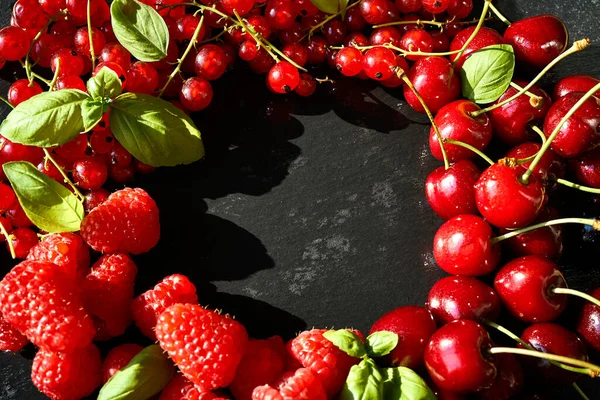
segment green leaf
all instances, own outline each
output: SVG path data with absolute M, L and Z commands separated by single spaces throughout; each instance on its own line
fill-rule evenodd
M 404 367 L 398 367 L 394 368 L 385 368 L 380 371 L 383 376 L 384 400 L 436 400 L 436 396 L 420 376 L 411 369 Z
M 345 2 L 347 5 L 347 0 L 311 0 L 312 3 L 320 10 L 326 13 L 331 14 L 335 14 L 342 9 L 340 7 L 341 2 Z
M 384 356 L 388 354 L 397 346 L 398 342 L 398 335 L 394 333 L 386 331 L 379 331 L 381 332 L 376 332 L 368 336 L 365 341 L 365 345 L 367 353 L 371 357 L 379 357 Z
M 88 132 L 96 126 L 102 119 L 104 113 L 107 107 L 103 101 L 90 98 L 87 98 L 82 104 L 83 131 Z
M 69 232 L 79 231 L 84 215 L 84 208 L 82 203 L 70 190 L 38 170 L 33 164 L 23 161 L 4 163 L 3 169 L 10 182 L 23 209 L 28 217 L 37 227 L 50 233 Z
M 122 45 L 138 60 L 147 62 L 158 61 L 166 57 L 169 41 L 169 34 L 167 26 L 163 19 L 154 8 L 135 0 L 114 0 L 111 6 L 112 27 L 115 35 L 121 45 Z
M 363 359 L 360 364 L 356 365 L 351 368 L 348 376 L 340 395 L 340 400 L 379 400 L 383 399 L 383 378 L 377 367 L 372 359 Z
M 174 373 L 174 368 L 173 364 L 158 345 L 152 345 L 147 347 L 135 356 L 127 366 L 117 372 L 102 388 L 98 396 L 97 400 L 146 400 L 158 393 L 165 387 L 172 377 Z
M 21 103 L 10 112 L 0 127 L 0 134 L 12 141 L 20 144 L 37 146 L 46 148 L 60 145 L 69 141 L 78 135 L 83 128 L 83 121 L 81 113 L 81 106 L 84 100 L 89 98 L 88 94 L 74 89 L 63 89 L 63 90 L 41 93 Z
M 365 349 L 362 341 L 358 335 L 347 329 L 342 329 L 338 330 L 330 330 L 324 333 L 323 336 L 341 350 L 353 357 L 361 358 L 366 355 Z
M 87 85 L 88 93 L 95 99 L 104 99 L 106 98 L 111 99 L 121 94 L 122 92 L 122 83 L 116 72 L 107 67 L 103 67 L 97 74 L 88 80 Z
M 130 93 L 126 93 L 118 97 L 111 103 L 109 120 L 112 132 L 119 142 L 135 157 L 144 163 L 154 166 L 172 166 L 180 164 L 187 164 L 198 160 L 204 156 L 204 149 L 200 133 L 191 120 L 185 113 L 167 101 L 147 95 Z
M 515 65 L 515 56 L 512 46 L 504 44 L 499 45 L 494 45 L 483 48 L 471 54 L 464 64 L 460 72 L 461 76 L 462 90 L 463 96 L 478 104 L 483 104 L 490 103 L 498 99 L 506 90 L 510 84 L 513 76 Z

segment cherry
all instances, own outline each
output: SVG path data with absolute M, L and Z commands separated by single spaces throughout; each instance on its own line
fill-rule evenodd
M 501 307 L 500 299 L 496 293 L 492 288 L 480 281 L 474 278 L 461 276 L 450 276 L 442 279 L 436 282 L 430 290 L 426 305 L 438 324 L 443 325 L 455 320 L 472 320 L 477 321 L 483 318 L 490 320 L 494 320 L 498 317 Z
M 284 44 L 295 43 L 300 42 L 304 35 L 304 31 L 302 26 L 295 22 L 289 29 L 283 30 L 279 32 L 279 38 L 281 43 Z
M 13 228 L 10 222 L 7 218 L 0 216 L 0 225 L 3 227 L 7 234 L 9 234 L 12 232 Z M 3 233 L 0 233 L 0 243 L 6 241 L 6 238 Z
M 15 107 L 21 103 L 29 99 L 38 94 L 42 93 L 42 89 L 37 83 L 33 81 L 31 82 L 27 79 L 19 79 L 12 84 L 9 89 L 7 98 L 9 102 Z
M 392 26 L 388 26 L 386 27 L 381 27 L 374 30 L 370 35 L 368 44 L 374 46 L 378 46 L 386 44 L 390 44 L 396 47 L 401 47 L 402 34 L 397 29 Z
M 559 155 L 566 158 L 577 157 L 589 150 L 600 142 L 600 105 L 595 98 L 590 98 L 584 102 L 582 106 L 568 119 L 552 142 L 550 147 Z M 580 92 L 574 92 L 566 95 L 557 100 L 552 106 L 549 111 L 544 122 L 544 132 L 548 137 L 559 124 L 561 120 L 576 103 L 582 98 L 584 94 Z
M 230 15 L 234 15 L 235 10 L 240 16 L 244 16 L 250 12 L 254 6 L 255 0 L 221 0 L 221 5 L 226 13 Z
M 497 377 L 490 387 L 477 393 L 478 399 L 485 400 L 495 400 L 512 399 L 520 393 L 524 387 L 524 377 L 523 370 L 517 358 L 511 354 L 499 354 L 495 356 L 495 363 L 497 371 Z
M 308 42 L 308 64 L 319 64 L 323 63 L 326 59 L 327 55 L 327 51 L 328 45 L 325 39 L 320 36 L 312 36 Z
M 345 26 L 341 20 L 342 19 L 335 19 L 326 23 L 323 28 L 323 35 L 327 42 L 331 45 L 336 45 L 341 44 L 346 36 L 347 32 Z
M 245 61 L 250 61 L 256 58 L 258 54 L 259 48 L 254 40 L 246 40 L 239 46 L 238 53 L 239 57 Z
M 107 190 L 101 188 L 97 189 L 91 190 L 85 194 L 84 207 L 85 211 L 89 213 L 92 210 L 107 200 L 110 194 Z
M 48 159 L 44 159 L 38 163 L 37 167 L 40 172 L 60 183 L 64 183 L 64 178 L 59 169 Z M 66 161 L 59 156 L 55 154 L 53 158 L 61 167 L 64 170 L 70 169 L 71 164 Z
M 131 63 L 131 55 L 128 50 L 118 43 L 109 43 L 103 47 L 99 57 L 99 62 L 112 62 L 118 64 L 122 69 L 126 71 Z
M 263 47 L 261 47 L 258 52 L 255 58 L 248 63 L 250 67 L 254 72 L 259 74 L 266 73 L 275 65 L 275 61 L 273 59 Z M 309 50 L 309 62 L 310 60 L 310 48 Z
M 579 334 L 588 346 L 592 347 L 595 351 L 600 351 L 600 307 L 587 301 L 583 306 L 577 318 L 576 329 Z M 589 294 L 593 297 L 600 300 L 600 287 L 594 290 Z
M 590 90 L 600 82 L 600 80 L 590 76 L 582 75 L 572 75 L 564 78 L 559 81 L 554 87 L 552 95 L 553 100 L 556 101 L 560 98 L 570 93 L 575 92 L 586 92 Z M 600 99 L 600 90 L 594 95 Z
M 396 6 L 400 12 L 405 13 L 410 13 L 419 11 L 422 7 L 423 5 L 422 0 L 396 0 L 395 2 Z
M 159 77 L 158 73 L 154 67 L 148 63 L 137 61 L 129 66 L 126 75 L 127 77 L 125 87 L 127 91 L 136 93 L 151 94 L 155 92 L 158 87 L 159 81 Z
M 468 100 L 457 100 L 442 107 L 437 114 L 434 120 L 438 127 L 443 138 L 455 140 L 470 144 L 479 150 L 485 149 L 491 140 L 492 136 L 492 127 L 488 118 L 485 114 L 472 118 L 469 113 L 480 109 L 478 105 Z M 468 149 L 455 145 L 446 144 L 445 148 L 450 162 L 455 162 L 464 159 L 472 159 L 477 155 Z M 430 134 L 429 145 L 432 153 L 438 160 L 443 160 L 439 142 L 434 129 L 431 127 Z
M 450 59 L 455 65 L 455 67 L 458 71 L 462 66 L 470 54 L 480 49 L 491 45 L 502 44 L 503 40 L 498 32 L 490 28 L 482 27 L 463 53 L 457 62 L 458 54 L 451 54 Z M 450 44 L 450 51 L 458 51 L 462 48 L 476 28 L 473 26 L 464 29 L 456 34 Z
M 222 48 L 214 44 L 205 44 L 199 51 L 195 60 L 196 73 L 200 77 L 210 81 L 218 79 L 225 71 L 227 67 L 227 62 L 225 58 L 225 53 Z
M 360 7 L 354 7 L 347 10 L 344 19 L 344 23 L 348 32 L 359 32 L 363 31 L 366 26 L 366 23 L 361 14 Z
M 386 331 L 394 333 L 398 335 L 398 345 L 384 359 L 385 364 L 392 367 L 401 366 L 413 369 L 423 366 L 423 361 L 424 353 L 430 338 L 436 330 L 436 324 L 430 312 L 426 308 L 415 306 L 403 306 L 392 311 L 379 318 L 371 327 L 370 334 L 381 331 Z
M 75 35 L 74 42 L 75 48 L 79 54 L 89 57 L 91 56 L 90 49 L 90 44 L 88 30 L 87 26 L 82 28 L 78 29 Z M 94 54 L 99 55 L 106 42 L 105 39 L 104 34 L 96 28 L 92 28 L 92 43 Z
M 534 169 L 533 174 L 537 176 L 541 182 L 546 182 L 559 178 L 563 178 L 565 175 L 565 164 L 563 159 L 550 149 L 548 149 L 544 154 Z M 518 145 L 508 151 L 505 156 L 506 158 L 518 160 L 525 159 L 536 155 L 541 148 L 541 144 L 532 142 L 526 142 Z M 532 162 L 521 163 L 524 168 L 528 168 Z M 550 186 L 553 184 L 550 181 Z
M 271 27 L 276 30 L 284 30 L 290 28 L 294 23 L 297 13 L 295 6 L 292 0 L 273 0 L 268 2 L 265 11 L 265 15 Z
M 66 0 L 66 7 L 70 14 L 75 18 L 81 20 L 86 20 L 87 16 L 87 0 Z M 91 0 L 90 9 L 90 13 L 91 15 L 95 14 L 98 10 L 102 1 L 103 0 Z
M 455 393 L 465 393 L 477 391 L 490 387 L 496 378 L 497 373 L 491 356 L 486 353 L 493 345 L 493 344 L 486 330 L 476 322 L 467 320 L 458 320 L 441 327 L 431 338 L 425 353 L 425 365 L 434 383 L 442 389 Z
M 388 4 L 386 0 L 362 0 L 358 7 L 359 7 L 361 15 L 364 21 L 369 24 L 374 25 L 380 24 L 385 22 L 387 17 L 388 8 Z
M 0 52 L 2 60 L 9 61 L 18 61 L 26 55 L 30 45 L 30 40 L 21 28 L 10 26 L 0 29 Z
M 383 47 L 376 47 L 368 50 L 363 56 L 363 70 L 369 78 L 376 80 L 385 80 L 389 78 L 393 75 L 396 65 L 396 57 L 390 49 Z
M 476 166 L 470 160 L 461 160 L 448 168 L 440 167 L 436 169 L 428 175 L 425 185 L 425 192 L 428 203 L 436 214 L 445 220 L 449 219 L 462 214 L 473 214 L 477 213 L 477 209 L 475 199 L 475 191 L 474 186 L 479 177 L 480 173 Z
M 568 32 L 563 22 L 555 16 L 549 15 L 539 15 L 531 17 L 512 23 L 506 30 L 503 38 L 505 42 L 513 47 L 517 63 L 524 66 L 537 70 L 541 70 L 554 59 L 567 49 L 568 43 Z
M 462 19 L 467 17 L 471 12 L 473 8 L 473 4 L 472 0 L 450 0 L 447 10 L 446 10 L 449 16 L 455 17 L 455 19 Z
M 174 37 L 177 41 L 191 40 L 198 25 L 200 20 L 200 17 L 193 15 L 187 14 L 179 18 L 176 22 L 176 29 Z M 206 25 L 203 25 L 200 29 L 197 40 L 201 41 L 205 39 L 207 31 Z
M 83 189 L 98 189 L 105 183 L 108 176 L 107 166 L 102 160 L 94 156 L 89 156 L 73 162 L 73 169 L 72 174 L 74 183 Z
M 220 14 L 211 11 L 207 9 L 203 13 L 205 19 L 205 23 L 212 28 L 216 28 L 220 29 L 224 28 L 226 21 Z M 214 3 L 218 11 L 224 12 L 220 2 L 218 1 Z M 183 14 L 177 17 L 177 19 L 183 16 Z
M 363 56 L 360 50 L 353 47 L 345 47 L 339 51 L 336 55 L 336 69 L 346 76 L 354 76 L 359 74 L 363 69 Z
M 43 151 L 41 148 L 33 146 L 28 146 L 12 142 L 5 138 L 2 137 L 3 143 L 0 147 L 0 158 L 2 163 L 14 161 L 28 161 L 35 165 L 43 158 Z
M 33 225 L 32 221 L 28 217 L 19 202 L 15 202 L 10 208 L 5 211 L 5 216 L 10 222 L 14 227 L 29 227 Z
M 445 57 L 425 57 L 417 60 L 408 72 L 407 76 L 432 113 L 436 112 L 459 97 L 461 90 L 460 80 L 457 74 L 452 67 L 451 63 Z M 425 110 L 411 88 L 405 85 L 404 88 L 404 96 L 409 105 L 418 112 L 424 113 Z
M 299 73 L 297 68 L 287 61 L 280 61 L 271 68 L 267 76 L 267 86 L 276 93 L 288 93 L 296 88 L 300 79 Z
M 575 174 L 577 182 L 583 185 L 595 188 L 600 188 L 600 149 L 595 149 L 576 159 L 570 160 L 569 165 L 570 168 Z
M 543 183 L 534 174 L 526 185 L 521 182 L 521 178 L 527 169 L 522 166 L 511 167 L 500 164 L 494 164 L 486 169 L 481 175 L 475 186 L 476 200 L 478 209 L 483 217 L 493 225 L 500 228 L 520 228 L 528 225 L 536 219 L 546 199 Z
M 429 53 L 433 51 L 434 40 L 428 32 L 419 29 L 415 29 L 405 33 L 402 37 L 400 44 L 400 48 L 406 51 L 413 52 L 422 52 Z M 412 61 L 416 61 L 423 57 L 418 55 L 407 55 L 406 58 Z
M 30 54 L 32 60 L 38 65 L 44 68 L 49 68 L 52 55 L 57 51 L 65 47 L 65 45 L 59 36 L 46 34 L 42 34 L 40 38 L 34 43 L 32 50 Z M 73 46 L 73 38 L 71 35 L 70 45 L 71 49 Z
M 67 75 L 61 77 L 56 80 L 55 86 L 55 90 L 70 89 L 77 89 L 87 93 L 87 89 L 84 82 L 79 76 L 71 75 Z
M 450 274 L 466 276 L 483 276 L 493 271 L 498 264 L 500 256 L 500 246 L 492 244 L 493 232 L 488 223 L 478 216 L 465 214 L 453 218 L 445 222 L 438 230 L 435 235 L 433 245 L 433 255 L 439 267 Z
M 441 53 L 449 51 L 450 42 L 448 36 L 444 32 L 438 31 L 431 31 L 430 35 L 433 41 L 433 46 L 432 51 L 436 53 Z
M 119 167 L 112 164 L 109 168 L 109 177 L 114 181 L 118 183 L 125 183 L 129 182 L 133 180 L 135 176 L 135 168 L 131 165 L 123 167 Z
M 210 103 L 212 101 L 213 93 L 212 87 L 208 81 L 200 77 L 193 77 L 186 80 L 181 88 L 180 95 L 180 101 L 183 105 L 185 107 L 191 111 L 199 111 L 207 107 Z
M 65 0 L 39 0 L 39 3 L 45 13 L 52 16 L 57 14 L 66 7 L 66 3 Z
M 282 51 L 284 54 L 297 64 L 301 66 L 305 65 L 308 59 L 308 49 L 306 45 L 298 43 L 291 43 L 283 46 Z
M 312 95 L 316 91 L 317 83 L 315 79 L 310 75 L 303 72 L 300 76 L 300 80 L 297 87 L 296 86 L 295 92 L 302 97 L 306 97 Z
M 75 161 L 85 156 L 88 145 L 88 138 L 86 134 L 78 134 L 75 138 L 68 142 L 62 145 L 55 148 L 54 151 L 60 156 L 66 160 L 71 161 Z
M 114 142 L 112 148 L 110 149 L 109 156 L 110 164 L 119 167 L 125 167 L 131 164 L 132 160 L 132 155 L 118 142 Z
M 22 0 L 18 0 L 13 7 L 12 17 L 15 24 L 20 28 L 30 30 L 37 32 L 49 21 L 49 17 L 41 6 L 37 1 Z
M 15 253 L 15 257 L 19 259 L 25 259 L 29 252 L 29 250 L 39 242 L 37 234 L 33 230 L 29 228 L 20 228 L 13 230 L 10 239 Z
M 79 76 L 82 74 L 84 67 L 84 63 L 82 58 L 75 50 L 63 48 L 53 54 L 50 61 L 50 65 L 52 72 L 56 74 L 58 69 L 58 76 L 70 75 Z
M 573 332 L 557 324 L 551 323 L 540 323 L 529 326 L 521 336 L 522 340 L 532 346 L 535 350 L 547 353 L 559 355 L 584 361 L 588 360 L 587 350 L 584 344 L 578 336 Z M 520 358 L 524 365 L 525 371 L 536 380 L 549 384 L 565 383 L 569 384 L 573 382 L 582 375 L 568 371 L 557 367 L 542 359 L 526 357 Z M 519 343 L 519 347 L 523 347 Z
M 13 190 L 9 185 L 0 182 L 0 212 L 4 212 L 10 208 L 16 201 L 16 196 Z

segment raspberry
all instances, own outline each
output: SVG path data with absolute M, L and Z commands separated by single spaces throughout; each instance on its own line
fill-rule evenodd
M 321 381 L 329 397 L 333 397 L 343 386 L 350 369 L 353 365 L 358 363 L 359 359 L 350 356 L 339 349 L 322 335 L 327 331 L 323 329 L 314 329 L 309 331 L 305 331 L 301 333 L 294 339 L 288 343 L 288 350 L 296 360 L 300 362 L 304 367 L 312 371 Z
M 89 345 L 95 333 L 92 320 L 84 309 L 75 282 L 67 278 L 56 265 L 46 262 L 40 262 L 27 260 L 20 263 L 9 272 L 0 283 L 0 311 L 6 320 L 21 332 L 25 334 L 30 341 L 41 348 L 53 351 L 71 351 Z
M 153 340 L 157 340 L 154 331 L 158 316 L 168 307 L 177 303 L 197 303 L 198 299 L 195 286 L 183 275 L 176 274 L 166 277 L 153 288 L 135 298 L 132 304 L 132 312 L 135 323 L 145 336 Z
M 105 340 L 123 334 L 131 322 L 131 303 L 133 299 L 134 284 L 137 268 L 129 256 L 122 254 L 103 255 L 93 266 L 90 272 L 81 284 L 81 294 L 85 309 L 97 319 L 98 332 L 95 340 Z
M 27 338 L 19 332 L 0 315 L 0 351 L 10 351 L 17 352 L 28 343 Z
M 105 383 L 115 374 L 129 363 L 139 352 L 143 350 L 143 347 L 139 345 L 130 343 L 118 346 L 112 349 L 107 356 L 102 365 L 102 371 L 103 383 Z
M 93 392 L 101 384 L 101 376 L 100 372 L 101 364 L 100 352 L 95 345 L 91 344 L 77 351 L 68 353 L 57 353 L 41 349 L 34 358 L 32 368 L 32 381 L 39 390 L 53 400 L 76 400 L 85 397 Z
M 182 375 L 179 374 L 174 376 L 167 386 L 163 390 L 158 400 L 227 400 L 227 398 L 212 392 L 203 392 L 191 382 Z
M 248 339 L 247 333 L 244 327 L 228 315 L 224 316 L 194 304 L 176 304 L 169 307 L 159 316 L 155 331 L 160 345 L 164 349 L 186 377 L 204 391 L 208 391 L 227 386 L 233 381 L 237 367 L 243 355 Z
M 318 377 L 309 370 L 305 368 L 300 368 L 295 373 L 289 372 L 283 375 L 276 386 L 278 390 L 268 385 L 256 387 L 253 392 L 252 396 L 252 400 L 300 400 L 304 399 L 317 400 L 326 400 L 327 396 L 321 382 Z
M 283 340 L 277 336 L 266 340 L 256 340 L 250 339 L 246 348 L 246 351 L 236 371 L 236 376 L 229 388 L 237 400 L 251 400 L 253 390 L 258 386 L 272 384 L 280 377 L 284 370 L 285 360 L 285 346 Z
M 125 188 L 111 194 L 106 201 L 91 211 L 84 219 L 81 226 L 81 235 L 89 246 L 96 251 L 107 253 L 120 252 L 138 254 L 146 252 L 156 245 L 160 237 L 159 211 L 153 199 L 142 189 Z
M 46 236 L 43 240 L 31 249 L 27 258 L 28 260 L 52 263 L 59 266 L 64 274 L 74 279 L 82 277 L 86 275 L 90 264 L 90 257 L 89 250 L 79 235 L 72 233 L 59 233 Z

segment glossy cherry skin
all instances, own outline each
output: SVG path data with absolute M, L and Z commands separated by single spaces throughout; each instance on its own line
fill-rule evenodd
M 465 276 L 483 276 L 493 271 L 498 264 L 500 256 L 500 246 L 491 244 L 493 232 L 489 224 L 478 216 L 465 214 L 453 218 L 445 222 L 436 233 L 433 244 L 433 255 L 439 267 L 450 274 Z
M 517 64 L 525 66 L 535 70 L 541 70 L 560 54 L 566 50 L 569 36 L 566 27 L 562 21 L 554 16 L 545 14 L 531 17 L 512 23 L 506 30 L 503 37 L 505 42 L 513 46 Z
M 533 106 L 530 97 L 526 95 L 519 96 L 518 98 L 504 105 L 489 112 L 488 115 L 492 123 L 494 135 L 507 144 L 514 145 L 525 142 L 533 137 L 528 128 L 528 125 L 542 123 L 552 103 L 549 95 L 542 89 L 535 85 L 528 91 L 542 98 L 542 101 Z M 511 97 L 519 91 L 510 85 L 506 92 L 493 104 L 497 104 Z M 515 80 L 516 84 L 522 87 L 526 86 L 528 82 L 521 80 Z
M 425 364 L 430 375 L 435 384 L 442 389 L 455 393 L 466 393 L 473 392 L 490 387 L 496 378 L 497 372 L 492 357 L 485 353 L 494 345 L 484 327 L 475 322 L 467 320 L 458 320 L 441 327 L 431 338 L 425 353 Z
M 542 182 L 546 182 L 551 187 L 552 182 L 547 182 L 549 179 L 562 178 L 565 176 L 566 170 L 566 166 L 564 160 L 549 148 L 541 158 L 533 172 Z M 539 143 L 531 142 L 525 142 L 514 147 L 507 152 L 505 156 L 507 158 L 518 160 L 527 158 L 535 155 L 540 150 L 541 146 Z M 520 165 L 527 169 L 532 162 L 527 162 Z
M 493 225 L 500 228 L 521 228 L 527 226 L 536 219 L 542 207 L 545 203 L 545 189 L 543 183 L 534 175 L 530 176 L 528 184 L 523 184 L 520 179 L 526 170 L 523 166 L 510 167 L 498 163 L 487 168 L 481 175 L 475 186 L 476 202 L 479 211 L 486 220 Z
M 455 66 L 456 70 L 460 69 L 470 54 L 480 49 L 491 45 L 502 44 L 503 40 L 502 36 L 496 31 L 490 28 L 482 27 L 475 37 L 461 56 Z M 462 30 L 456 34 L 450 44 L 450 51 L 457 51 L 461 49 L 474 31 L 476 27 L 472 26 Z M 458 54 L 454 54 L 450 56 L 450 61 L 454 62 L 457 58 Z
M 516 356 L 509 354 L 499 354 L 495 356 L 495 363 L 497 370 L 497 376 L 491 387 L 477 393 L 477 398 L 483 400 L 507 400 L 512 399 L 521 392 L 524 386 L 524 377 L 523 370 Z
M 443 138 L 461 141 L 469 144 L 480 150 L 484 150 L 492 139 L 492 126 L 486 114 L 482 114 L 476 118 L 471 117 L 468 113 L 481 109 L 478 105 L 468 100 L 457 100 L 442 107 L 437 114 L 434 119 Z M 455 162 L 464 159 L 473 159 L 478 156 L 468 149 L 455 145 L 446 144 L 445 148 L 450 162 Z M 433 156 L 439 160 L 443 160 L 439 142 L 432 126 L 430 130 L 429 146 Z
M 564 356 L 584 361 L 588 361 L 588 353 L 585 345 L 575 333 L 555 323 L 539 323 L 530 326 L 522 333 L 521 339 L 532 346 L 535 349 L 542 352 Z M 570 384 L 582 375 L 580 374 L 567 371 L 551 364 L 545 360 L 537 358 L 522 356 L 520 359 L 527 374 L 537 381 L 547 384 Z M 523 347 L 520 343 L 518 347 Z
M 455 320 L 472 320 L 477 321 L 483 318 L 490 320 L 495 320 L 498 316 L 501 309 L 501 305 L 499 297 L 491 287 L 480 281 L 474 278 L 461 276 L 450 276 L 437 281 L 430 290 L 426 305 L 439 325 L 443 325 Z
M 576 330 L 587 345 L 597 351 L 600 351 L 600 307 L 586 301 L 583 306 L 577 319 Z M 600 300 L 600 288 L 592 290 L 589 294 L 595 298 Z
M 430 206 L 437 215 L 446 220 L 462 214 L 477 214 L 477 209 L 475 198 L 475 191 L 474 186 L 479 177 L 480 172 L 476 166 L 469 160 L 460 160 L 446 169 L 443 166 L 436 169 L 429 174 L 426 180 L 425 189 L 426 198 Z
M 399 47 L 404 50 L 410 52 L 418 52 L 431 53 L 433 50 L 433 46 L 434 42 L 432 37 L 427 31 L 420 29 L 415 29 L 407 32 L 403 35 Z M 416 61 L 424 56 L 419 55 L 412 55 L 406 55 L 407 60 Z
M 445 57 L 425 57 L 417 60 L 407 73 L 408 77 L 432 113 L 435 113 L 447 104 L 457 99 L 461 92 L 461 88 L 460 79 L 452 67 L 452 65 Z M 418 112 L 424 113 L 425 111 L 423 107 L 411 89 L 405 85 L 404 88 L 404 96 L 409 105 Z
M 570 169 L 575 173 L 576 181 L 583 185 L 596 188 L 600 188 L 600 149 L 597 148 L 587 153 L 576 159 L 570 160 L 569 165 Z
M 583 105 L 566 121 L 553 141 L 551 147 L 556 153 L 565 158 L 572 158 L 577 157 L 589 150 L 600 142 L 600 105 L 598 100 L 592 97 L 583 103 Z M 549 110 L 544 122 L 544 133 L 549 136 L 567 113 L 583 96 L 583 92 L 572 92 L 562 97 L 555 102 Z
M 423 366 L 423 358 L 426 346 L 430 338 L 436 330 L 436 324 L 430 312 L 426 308 L 415 306 L 404 306 L 391 311 L 380 318 L 371 326 L 370 334 L 380 331 L 388 331 L 397 334 L 399 338 L 398 344 L 394 350 L 384 358 L 385 364 L 389 366 L 402 366 L 414 369 Z
M 507 310 L 518 319 L 528 322 L 548 322 L 557 318 L 567 305 L 567 295 L 553 294 L 552 289 L 556 287 L 560 288 L 567 287 L 565 279 L 554 263 L 546 258 L 538 256 L 525 256 L 513 260 L 505 265 L 497 272 L 494 282 L 494 287 Z
M 587 92 L 595 86 L 600 82 L 597 78 L 585 75 L 571 75 L 560 80 L 554 87 L 552 95 L 553 100 L 555 101 L 564 96 L 570 93 L 575 92 Z M 600 90 L 594 95 L 600 99 Z

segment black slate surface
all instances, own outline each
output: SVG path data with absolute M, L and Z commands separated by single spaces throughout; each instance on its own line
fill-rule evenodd
M 402 100 L 401 91 L 380 88 L 373 83 L 331 75 L 336 82 L 321 85 L 316 96 L 307 99 L 269 94 L 262 79 L 239 67 L 216 83 L 214 104 L 195 118 L 206 142 L 207 158 L 191 166 L 163 169 L 134 183 L 148 190 L 161 208 L 162 241 L 151 253 L 135 258 L 140 271 L 135 291 L 142 292 L 170 273 L 185 273 L 196 283 L 201 302 L 236 315 L 256 338 L 277 334 L 290 337 L 304 328 L 353 326 L 367 332 L 373 321 L 386 312 L 401 305 L 424 304 L 429 287 L 444 274 L 435 265 L 431 252 L 432 237 L 442 221 L 431 212 L 422 193 L 426 175 L 440 164 L 428 153 L 428 119 L 412 111 Z M 586 36 L 600 43 L 600 33 L 594 21 L 594 2 L 553 0 L 545 2 L 503 1 L 497 4 L 510 20 L 551 11 L 565 20 L 574 40 Z M 600 285 L 600 275 L 596 269 L 598 250 L 596 235 L 572 227 L 564 267 L 570 286 L 584 290 Z M 43 399 L 29 383 L 27 358 L 32 359 L 34 349 L 26 348 L 22 355 L 0 354 L 0 400 Z M 573 72 L 600 76 L 597 46 L 565 61 L 546 80 L 547 84 Z M 558 204 L 565 215 L 600 215 L 600 211 L 590 197 L 567 193 Z M 117 343 L 132 341 L 148 344 L 133 327 L 125 336 L 102 346 L 105 351 Z M 7 25 L 12 1 L 0 0 L 2 25 Z M 598 385 L 582 378 L 582 385 L 591 398 L 598 398 Z M 0 274 L 4 274 L 13 264 L 2 251 Z M 4 95 L 12 78 L 5 68 L 0 93 Z M 575 392 L 566 391 L 557 398 L 576 398 Z

